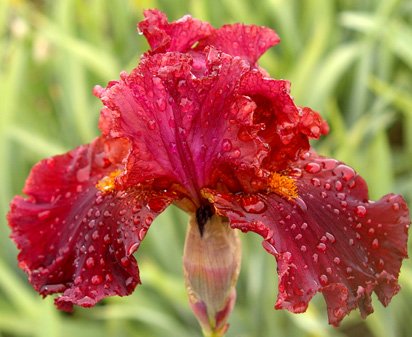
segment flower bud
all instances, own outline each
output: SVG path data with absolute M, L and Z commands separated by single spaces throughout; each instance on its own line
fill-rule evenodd
M 241 252 L 240 241 L 236 231 L 230 228 L 228 222 L 213 214 L 204 225 L 201 232 L 195 216 L 190 218 L 187 232 L 183 259 L 185 279 L 190 304 L 203 330 L 204 336 L 215 337 L 223 336 L 228 327 L 227 320 L 233 308 L 236 298 L 236 291 L 235 287 L 240 269 Z

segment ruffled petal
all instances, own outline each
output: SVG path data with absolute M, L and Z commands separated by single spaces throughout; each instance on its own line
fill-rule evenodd
M 410 222 L 407 204 L 401 196 L 390 194 L 375 202 L 368 200 L 367 186 L 363 179 L 349 167 L 335 160 L 320 157 L 313 153 L 307 153 L 305 157 L 297 162 L 293 170 L 299 197 L 291 201 L 275 193 L 264 193 L 252 195 L 237 194 L 224 194 L 209 190 L 204 192 L 213 203 L 218 214 L 229 218 L 232 227 L 255 232 L 263 236 L 265 249 L 276 257 L 278 263 L 279 293 L 276 305 L 277 309 L 285 308 L 293 312 L 302 312 L 306 310 L 309 301 L 316 292 L 323 292 L 327 305 L 330 324 L 336 325 L 352 310 L 358 307 L 364 317 L 372 312 L 371 293 L 375 292 L 385 306 L 400 289 L 397 281 L 402 261 L 407 255 L 407 234 Z
M 208 48 L 203 55 L 205 67 L 202 76 L 195 76 L 193 68 L 193 60 L 190 56 L 177 53 L 156 54 L 144 58 L 140 64 L 130 75 L 122 74 L 120 81 L 110 83 L 106 89 L 96 87 L 95 94 L 101 98 L 106 108 L 102 110 L 100 126 L 104 136 L 116 139 L 121 137 L 129 140 L 132 148 L 124 178 L 131 185 L 162 177 L 185 188 L 192 199 L 196 200 L 200 187 L 213 184 L 219 179 L 218 168 L 226 164 L 235 167 L 258 167 L 268 152 L 268 146 L 256 136 L 262 125 L 253 121 L 253 113 L 256 105 L 249 97 L 239 94 L 238 90 L 241 78 L 251 69 L 245 60 Z
M 193 53 L 194 50 L 199 51 L 203 51 L 210 46 L 233 56 L 238 56 L 248 61 L 251 65 L 255 65 L 260 56 L 266 52 L 266 50 L 280 42 L 278 35 L 270 28 L 253 25 L 235 24 L 225 25 L 218 29 L 213 28 L 208 22 L 204 22 L 187 15 L 176 21 L 169 23 L 166 15 L 162 12 L 156 9 L 151 9 L 144 12 L 145 19 L 138 24 L 138 29 L 143 33 L 151 47 L 151 53 L 161 53 L 172 51 L 187 53 Z
M 280 42 L 279 36 L 271 29 L 266 27 L 253 25 L 248 25 L 236 23 L 236 24 L 225 25 L 220 28 L 215 30 L 208 36 L 200 42 L 196 49 L 202 49 L 208 46 L 212 46 L 228 54 L 235 56 L 239 56 L 248 61 L 250 64 L 255 65 L 257 61 L 266 51 L 266 50 Z
M 194 44 L 211 33 L 213 29 L 210 24 L 193 18 L 189 14 L 176 21 L 169 23 L 166 15 L 162 12 L 154 9 L 144 11 L 145 19 L 138 24 L 138 28 L 146 37 L 153 53 L 172 51 L 185 52 L 189 51 Z
M 270 170 L 282 170 L 288 165 L 290 161 L 295 161 L 301 153 L 306 152 L 309 148 L 309 138 L 318 138 L 323 134 L 328 133 L 328 126 L 318 113 L 308 108 L 301 108 L 295 105 L 290 94 L 290 84 L 288 81 L 271 79 L 264 76 L 260 71 L 255 70 L 245 74 L 242 79 L 239 91 L 252 99 L 256 106 L 253 119 L 255 123 L 261 123 L 263 126 L 258 135 L 264 142 L 269 144 L 270 148 L 270 152 L 265 159 L 264 167 Z
M 105 151 L 102 139 L 97 139 L 89 145 L 81 146 L 66 154 L 41 161 L 32 170 L 24 188 L 27 198 L 18 196 L 13 199 L 8 217 L 12 232 L 11 236 L 20 250 L 19 258 L 19 266 L 29 275 L 29 279 L 34 288 L 44 296 L 55 293 L 63 293 L 56 301 L 56 305 L 63 310 L 71 310 L 73 304 L 89 307 L 105 297 L 113 295 L 123 296 L 131 293 L 140 281 L 138 267 L 132 254 L 138 247 L 154 217 L 170 204 L 174 196 L 162 193 L 133 190 L 116 191 L 114 187 L 113 172 L 119 169 L 119 165 L 111 162 Z M 96 184 L 101 184 L 102 190 L 97 189 Z

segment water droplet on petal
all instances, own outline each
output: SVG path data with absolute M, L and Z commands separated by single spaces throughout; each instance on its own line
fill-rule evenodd
M 154 120 L 149 120 L 147 124 L 147 125 L 150 131 L 151 130 L 155 130 L 156 128 L 156 121 Z
M 274 246 L 267 241 L 263 241 L 262 244 L 262 245 L 267 252 L 275 256 L 278 255 L 278 252 Z
M 342 164 L 340 164 L 331 172 L 337 176 L 343 177 L 342 178 L 346 181 L 348 181 L 355 177 L 356 174 L 354 170 L 350 167 L 346 165 Z
M 103 281 L 102 277 L 99 275 L 94 275 L 91 279 L 91 283 L 94 285 L 98 285 L 102 283 Z
M 93 257 L 89 257 L 88 259 L 87 257 L 86 263 L 86 267 L 89 268 L 89 269 L 94 267 L 95 265 L 95 261 Z
M 38 219 L 42 221 L 48 218 L 51 212 L 52 211 L 46 210 L 45 211 L 39 212 L 37 215 Z
M 246 212 L 254 214 L 258 214 L 263 213 L 266 209 L 267 207 L 265 203 L 256 196 L 248 196 L 241 199 L 241 203 L 242 207 Z
M 306 164 L 305 169 L 306 171 L 310 173 L 315 174 L 319 172 L 320 172 L 321 168 L 320 164 L 313 162 Z
M 228 139 L 224 139 L 222 142 L 222 150 L 225 152 L 227 152 L 231 150 L 232 148 L 232 144 L 230 140 Z
M 138 242 L 137 242 L 133 244 L 128 248 L 128 255 L 132 255 L 138 248 L 140 243 Z
M 317 245 L 317 249 L 322 252 L 325 252 L 327 247 L 326 246 L 324 243 L 320 243 Z
M 361 205 L 360 205 L 356 207 L 355 212 L 358 217 L 364 217 L 366 215 L 367 211 L 365 207 Z
M 372 248 L 374 249 L 378 249 L 379 247 L 379 242 L 377 238 L 375 238 L 372 242 Z
M 328 284 L 328 277 L 326 275 L 322 274 L 319 279 L 321 284 L 324 286 Z

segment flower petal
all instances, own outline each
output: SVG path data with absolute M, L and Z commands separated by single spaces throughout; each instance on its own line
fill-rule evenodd
M 222 194 L 209 190 L 205 192 L 220 215 L 228 217 L 233 228 L 238 228 L 244 231 L 253 231 L 264 237 L 263 247 L 276 257 L 278 263 L 279 285 L 279 292 L 276 309 L 285 308 L 293 312 L 302 312 L 306 310 L 309 301 L 317 291 L 323 292 L 328 308 L 329 323 L 336 325 L 352 310 L 359 306 L 363 318 L 373 311 L 371 304 L 371 292 L 375 292 L 385 306 L 400 289 L 397 281 L 402 260 L 407 256 L 406 241 L 410 222 L 408 208 L 402 196 L 390 194 L 376 202 L 368 201 L 367 186 L 363 179 L 349 167 L 335 160 L 321 157 L 309 153 L 296 163 L 294 169 L 299 198 L 289 201 L 274 193 L 269 193 L 250 195 L 238 195 Z
M 138 27 L 147 39 L 154 53 L 170 51 L 185 52 L 190 50 L 194 43 L 209 35 L 213 29 L 209 23 L 195 19 L 188 15 L 183 17 L 177 21 L 169 23 L 166 15 L 162 12 L 154 9 L 144 11 L 145 20 L 139 23 Z
M 223 165 L 254 167 L 258 167 L 268 151 L 267 145 L 256 137 L 261 124 L 256 125 L 253 120 L 254 103 L 247 97 L 238 93 L 238 88 L 242 76 L 250 70 L 249 64 L 240 58 L 228 55 L 209 47 L 203 55 L 205 68 L 201 77 L 194 74 L 191 56 L 175 53 L 156 54 L 144 58 L 140 64 L 130 75 L 122 74 L 120 81 L 110 83 L 106 89 L 96 87 L 95 94 L 101 98 L 106 108 L 102 110 L 100 126 L 104 135 L 111 138 L 125 137 L 132 145 L 132 151 L 128 160 L 127 171 L 124 177 L 129 185 L 163 177 L 186 188 L 192 199 L 196 200 L 199 187 L 214 184 L 219 177 L 218 168 Z
M 235 56 L 239 56 L 248 61 L 250 64 L 255 65 L 257 61 L 266 50 L 280 42 L 280 39 L 276 33 L 271 29 L 266 27 L 253 25 L 248 25 L 236 23 L 236 24 L 225 25 L 218 29 L 214 30 L 211 34 L 201 41 L 196 49 L 202 49 L 208 46 L 212 46 L 228 54 Z
M 170 195 L 140 192 L 135 190 L 100 192 L 95 185 L 119 167 L 110 161 L 105 153 L 102 139 L 97 139 L 89 145 L 81 146 L 69 153 L 41 161 L 32 170 L 24 190 L 28 198 L 18 196 L 13 199 L 8 217 L 12 232 L 11 236 L 21 251 L 19 255 L 19 266 L 29 275 L 29 279 L 35 289 L 45 296 L 54 293 L 63 293 L 56 301 L 56 305 L 63 310 L 71 310 L 73 304 L 90 307 L 106 296 L 130 294 L 140 281 L 137 264 L 132 254 L 138 247 L 154 217 L 162 211 L 174 199 Z
M 309 148 L 309 138 L 319 138 L 321 134 L 326 134 L 328 131 L 328 127 L 325 121 L 323 121 L 319 114 L 308 108 L 301 108 L 296 106 L 290 94 L 290 84 L 288 81 L 271 79 L 266 77 L 259 71 L 255 70 L 247 73 L 242 79 L 239 92 L 251 98 L 256 105 L 256 109 L 254 113 L 254 119 L 255 123 L 260 123 L 265 126 L 258 134 L 264 141 L 270 145 L 270 152 L 265 159 L 264 166 L 270 170 L 282 170 L 287 166 L 289 161 L 295 161 L 302 152 L 306 152 Z

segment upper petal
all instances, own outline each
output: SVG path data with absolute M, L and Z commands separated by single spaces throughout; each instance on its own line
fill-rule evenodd
M 191 17 L 189 14 L 176 21 L 169 23 L 166 15 L 162 12 L 156 9 L 151 9 L 144 12 L 145 19 L 137 25 L 138 27 L 147 39 L 154 53 L 161 52 L 171 51 L 186 52 L 190 50 L 194 43 L 207 36 L 211 33 L 213 29 L 210 24 Z
M 328 126 L 318 113 L 308 108 L 301 108 L 296 106 L 290 94 L 290 82 L 283 80 L 277 80 L 266 77 L 259 71 L 255 70 L 249 72 L 242 77 L 239 91 L 244 95 L 250 97 L 256 105 L 253 117 L 255 123 L 260 123 L 263 125 L 262 130 L 257 134 L 261 139 L 270 146 L 270 151 L 264 162 L 264 167 L 270 170 L 280 170 L 286 168 L 290 161 L 295 161 L 301 153 L 306 152 L 309 148 L 309 138 L 318 138 L 323 134 L 328 133 Z
M 202 49 L 208 46 L 212 46 L 228 54 L 235 56 L 239 56 L 247 60 L 250 64 L 255 65 L 260 56 L 265 53 L 267 49 L 279 43 L 280 39 L 276 33 L 271 29 L 266 27 L 253 25 L 248 25 L 236 23 L 236 24 L 225 25 L 218 29 L 213 30 L 212 33 L 202 40 L 197 47 L 197 49 Z
M 151 9 L 144 12 L 145 19 L 138 24 L 138 28 L 146 37 L 151 47 L 151 53 L 161 53 L 171 51 L 176 51 L 184 53 L 193 52 L 193 48 L 198 51 L 202 51 L 209 47 L 213 47 L 233 56 L 238 56 L 248 61 L 251 65 L 255 65 L 257 61 L 264 52 L 271 47 L 277 44 L 280 40 L 277 34 L 270 28 L 255 25 L 235 24 L 225 25 L 217 29 L 213 28 L 208 22 L 204 22 L 187 15 L 176 21 L 169 23 L 166 15 L 162 12 L 156 9 Z M 199 42 L 198 46 L 195 42 Z
M 97 88 L 95 92 L 102 100 L 106 107 L 102 111 L 100 126 L 104 135 L 113 138 L 123 137 L 129 140 L 131 148 L 126 171 L 123 178 L 130 185 L 161 177 L 185 187 L 193 200 L 197 198 L 200 187 L 215 184 L 219 177 L 219 168 L 223 166 L 258 168 L 268 151 L 268 146 L 256 136 L 262 125 L 254 123 L 253 113 L 256 106 L 250 98 L 239 93 L 240 80 L 250 69 L 249 64 L 240 58 L 225 54 L 209 47 L 203 54 L 205 68 L 202 75 L 197 74 L 190 56 L 178 53 L 157 54 L 145 57 L 140 64 L 130 75 L 122 74 L 120 81 L 112 82 L 105 89 Z
M 397 281 L 402 260 L 407 256 L 407 233 L 410 222 L 407 205 L 401 196 L 390 194 L 375 202 L 369 201 L 365 181 L 349 167 L 335 160 L 320 157 L 308 153 L 304 158 L 295 163 L 294 171 L 299 197 L 289 201 L 276 193 L 264 193 L 252 195 L 236 195 L 222 194 L 211 191 L 207 192 L 218 213 L 229 218 L 232 227 L 247 231 L 253 231 L 263 236 L 265 240 L 263 246 L 276 257 L 278 263 L 279 285 L 279 293 L 276 308 L 285 308 L 294 312 L 301 312 L 305 310 L 311 297 L 318 291 L 323 292 L 328 308 L 329 323 L 337 326 L 342 318 L 357 306 L 364 317 L 373 311 L 370 297 L 373 290 L 384 305 L 388 304 L 392 296 L 398 292 L 399 286 Z
M 108 183 L 106 192 L 97 190 L 96 185 L 102 179 L 109 179 L 110 173 L 119 168 L 119 164 L 111 162 L 104 148 L 103 139 L 97 139 L 89 145 L 82 146 L 66 154 L 41 161 L 32 170 L 24 188 L 27 198 L 18 196 L 13 199 L 8 217 L 12 232 L 11 236 L 20 250 L 19 257 L 19 265 L 28 275 L 33 287 L 43 295 L 55 293 L 64 293 L 56 299 L 57 306 L 64 310 L 70 310 L 73 304 L 84 306 L 91 306 L 106 296 L 130 294 L 140 281 L 136 262 L 132 254 L 138 247 L 154 217 L 164 209 L 173 199 L 172 195 L 132 190 L 119 191 L 109 190 L 112 186 Z

